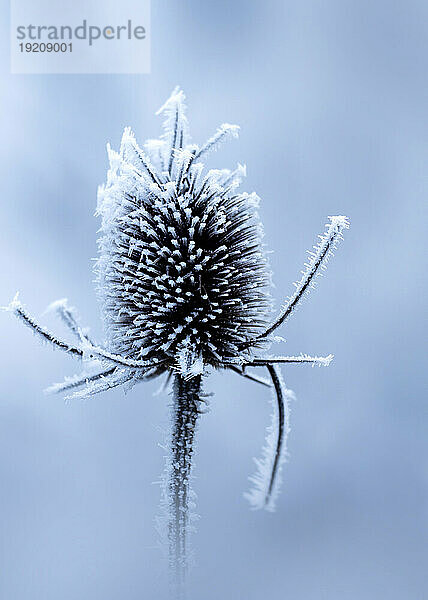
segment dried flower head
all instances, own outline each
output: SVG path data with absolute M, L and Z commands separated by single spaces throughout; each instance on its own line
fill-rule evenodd
M 242 363 L 248 358 L 247 342 L 253 343 L 266 323 L 269 306 L 269 272 L 261 242 L 262 230 L 256 211 L 258 196 L 236 191 L 246 170 L 240 165 L 235 172 L 214 170 L 204 173 L 202 159 L 226 137 L 237 136 L 238 126 L 224 124 L 202 148 L 190 144 L 183 92 L 176 90 L 160 111 L 165 115 L 164 134 L 160 140 L 150 141 L 140 148 L 129 128 L 125 129 L 119 153 L 109 149 L 110 167 L 106 185 L 99 189 L 98 212 L 102 218 L 100 253 L 97 265 L 98 280 L 110 350 L 124 357 L 148 361 L 146 370 L 138 373 L 138 377 L 173 369 L 186 377 L 202 374 L 206 365 L 220 367 L 227 362 Z
M 165 116 L 163 136 L 139 147 L 130 129 L 125 129 L 119 152 L 108 149 L 110 164 L 106 184 L 99 189 L 97 213 L 103 218 L 96 269 L 106 334 L 105 347 L 97 345 L 80 326 L 66 299 L 51 304 L 77 339 L 76 345 L 61 340 L 36 322 L 16 297 L 8 308 L 45 341 L 85 361 L 87 368 L 82 374 L 55 385 L 48 390 L 71 392 L 71 397 L 85 397 L 126 383 L 131 384 L 163 374 L 175 376 L 169 449 L 163 488 L 163 504 L 167 514 L 165 531 L 169 546 L 171 565 L 176 576 L 178 595 L 182 595 L 186 556 L 186 536 L 189 525 L 190 485 L 194 436 L 198 413 L 203 403 L 202 378 L 208 368 L 227 369 L 273 389 L 274 406 L 273 417 L 262 459 L 256 462 L 258 471 L 251 479 L 254 487 L 247 497 L 253 507 L 273 510 L 278 490 L 280 470 L 286 456 L 286 439 L 289 428 L 289 401 L 293 394 L 284 385 L 277 364 L 290 363 L 329 364 L 333 356 L 258 356 L 259 351 L 272 341 L 274 333 L 288 318 L 315 281 L 349 224 L 344 216 L 330 217 L 325 232 L 310 253 L 301 278 L 276 319 L 268 323 L 271 301 L 269 293 L 270 273 L 262 243 L 262 229 L 257 213 L 258 199 L 256 195 L 237 191 L 246 170 L 241 164 L 233 172 L 226 169 L 204 171 L 204 160 L 207 154 L 228 138 L 237 136 L 238 126 L 225 124 L 201 147 L 190 142 L 183 92 L 177 88 L 159 112 Z M 269 381 L 248 371 L 249 366 L 267 368 Z

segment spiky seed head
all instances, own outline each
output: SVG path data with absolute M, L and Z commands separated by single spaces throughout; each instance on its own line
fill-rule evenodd
M 99 257 L 96 268 L 109 349 L 129 358 L 154 358 L 163 365 L 160 370 L 176 369 L 187 378 L 200 374 L 205 365 L 219 366 L 228 361 L 238 362 L 244 355 L 242 343 L 255 339 L 266 321 L 270 307 L 269 285 L 270 275 L 262 242 L 262 228 L 257 214 L 258 198 L 255 194 L 239 193 L 237 189 L 246 170 L 241 164 L 236 170 L 204 170 L 202 159 L 225 138 L 237 135 L 237 127 L 225 123 L 203 147 L 190 144 L 183 92 L 177 88 L 160 111 L 165 115 L 164 132 L 160 139 L 147 141 L 143 148 L 139 147 L 130 128 L 125 129 L 119 153 L 108 147 L 110 165 L 106 184 L 99 189 L 97 213 L 102 217 Z

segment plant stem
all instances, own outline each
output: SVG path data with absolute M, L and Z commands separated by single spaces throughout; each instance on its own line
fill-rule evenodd
M 167 488 L 168 498 L 168 532 L 169 556 L 177 598 L 184 598 L 185 575 L 187 566 L 187 537 L 189 521 L 189 509 L 190 483 L 194 437 L 200 399 L 201 385 L 201 376 L 186 380 L 180 375 L 175 375 L 173 392 L 172 420 Z

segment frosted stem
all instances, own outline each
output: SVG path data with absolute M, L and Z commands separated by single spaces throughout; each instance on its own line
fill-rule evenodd
M 168 499 L 168 536 L 170 565 L 172 569 L 177 598 L 184 598 L 185 575 L 187 566 L 187 539 L 189 520 L 190 480 L 192 467 L 193 444 L 199 406 L 201 387 L 201 377 L 199 376 L 187 380 L 180 375 L 176 375 L 173 388 L 172 424 L 167 487 Z

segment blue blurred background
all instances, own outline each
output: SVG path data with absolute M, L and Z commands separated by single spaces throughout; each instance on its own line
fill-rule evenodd
M 19 289 L 24 302 L 38 316 L 52 300 L 67 296 L 97 337 L 102 335 L 91 267 L 96 250 L 95 188 L 106 178 L 106 140 L 118 147 L 123 127 L 131 124 L 139 140 L 158 135 L 160 124 L 154 113 L 177 83 L 186 90 L 193 137 L 202 142 L 222 121 L 241 124 L 241 136 L 212 157 L 211 164 L 221 167 L 245 162 L 249 171 L 244 189 L 258 191 L 271 256 L 277 304 L 289 293 L 310 247 L 330 214 L 349 214 L 352 226 L 323 279 L 284 330 L 287 353 L 336 354 L 330 369 L 286 368 L 286 381 L 299 397 L 292 407 L 291 455 L 276 513 L 250 512 L 242 496 L 270 418 L 267 391 L 232 374 L 213 375 L 206 386 L 215 393 L 210 413 L 201 419 L 195 475 L 200 521 L 193 540 L 196 562 L 190 584 L 191 600 L 289 598 L 312 600 L 427 599 L 426 571 L 428 526 L 427 407 L 424 385 L 426 333 L 423 328 L 424 295 L 427 287 L 423 259 L 427 189 L 427 3 L 422 0 L 235 1 L 157 0 L 152 5 L 152 74 L 137 76 L 11 76 L 8 71 L 8 6 L 2 7 L 1 100 L 2 233 L 0 241 L 1 304 L 6 304 Z M 160 491 L 157 482 L 164 463 L 160 445 L 167 422 L 168 396 L 153 396 L 160 382 L 138 386 L 126 395 L 119 389 L 80 403 L 42 395 L 45 386 L 79 370 L 71 358 L 42 345 L 8 314 L 2 314 L 0 429 L 0 598 L 19 600 L 167 599 L 167 575 L 154 526 Z M 49 314 L 43 322 L 64 332 Z

